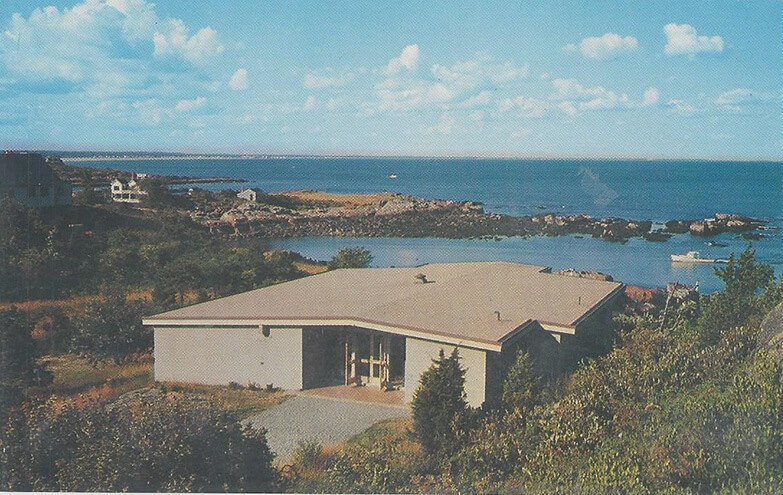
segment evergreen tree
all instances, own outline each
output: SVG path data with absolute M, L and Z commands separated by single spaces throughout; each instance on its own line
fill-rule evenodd
M 432 457 L 444 459 L 454 453 L 456 449 L 457 437 L 456 424 L 467 409 L 466 395 L 464 390 L 465 372 L 461 365 L 458 351 L 456 347 L 449 357 L 446 357 L 442 348 L 438 358 L 433 360 L 433 364 L 420 377 L 419 386 L 415 392 L 411 403 L 414 423 L 414 432 L 427 453 Z
M 519 348 L 515 363 L 510 367 L 503 385 L 502 401 L 504 406 L 510 409 L 528 409 L 535 403 L 539 390 L 541 379 L 535 372 L 532 360 L 527 352 Z

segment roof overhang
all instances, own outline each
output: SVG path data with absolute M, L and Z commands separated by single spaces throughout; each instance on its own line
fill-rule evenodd
M 591 308 L 570 324 L 574 328 L 613 299 L 616 296 L 626 288 L 626 284 L 620 283 L 617 287 L 599 301 Z
M 466 347 L 496 352 L 501 352 L 503 342 L 530 324 L 530 319 L 508 334 L 499 342 L 468 339 L 448 333 L 396 325 L 364 319 L 350 318 L 277 318 L 273 317 L 260 319 L 254 318 L 238 318 L 222 319 L 206 318 L 160 319 L 152 317 L 141 320 L 143 325 L 154 327 L 260 327 L 264 326 L 281 327 L 340 326 L 357 327 L 410 337 L 462 347 Z

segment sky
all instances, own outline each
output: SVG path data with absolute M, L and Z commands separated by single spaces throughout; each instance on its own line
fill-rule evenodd
M 0 146 L 9 149 L 178 152 L 475 156 L 576 156 L 783 159 L 783 3 L 778 0 L 534 1 L 399 1 L 385 2 L 234 0 L 230 2 L 176 0 L 154 3 L 144 0 L 1 0 L 0 5 Z

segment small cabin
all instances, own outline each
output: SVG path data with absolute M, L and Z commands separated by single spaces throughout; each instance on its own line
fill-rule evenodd
M 243 188 L 237 195 L 238 198 L 251 202 L 255 203 L 258 201 L 258 197 L 261 195 L 261 191 L 256 188 L 251 188 L 245 189 Z

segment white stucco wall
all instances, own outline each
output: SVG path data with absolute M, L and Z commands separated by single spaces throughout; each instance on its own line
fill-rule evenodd
M 285 389 L 302 389 L 302 328 L 271 328 L 267 338 L 258 327 L 239 328 L 181 327 L 156 327 L 154 332 L 155 381 L 162 381 L 225 385 L 232 381 L 244 385 L 254 382 L 262 386 L 269 384 Z
M 405 383 L 405 402 L 410 402 L 415 391 L 418 387 L 420 375 L 432 365 L 432 359 L 437 358 L 441 348 L 448 357 L 456 346 L 407 337 L 406 342 Z M 463 347 L 459 347 L 462 368 L 466 369 L 465 380 L 465 389 L 469 406 L 478 407 L 485 401 L 486 351 Z

